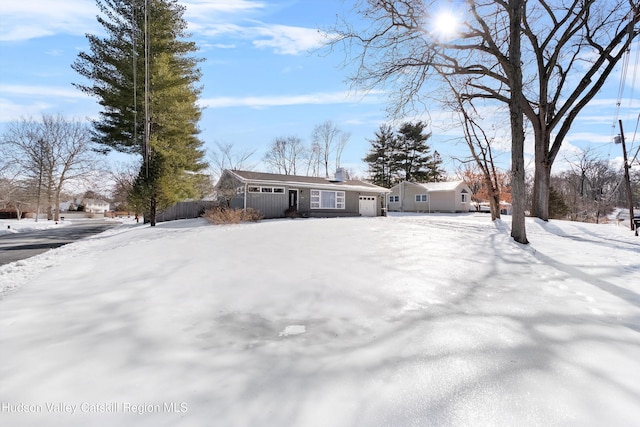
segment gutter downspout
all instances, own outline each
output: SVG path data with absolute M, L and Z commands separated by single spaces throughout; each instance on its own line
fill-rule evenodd
M 247 198 L 248 188 L 248 184 L 249 183 L 245 182 L 244 189 L 244 194 L 243 207 L 243 211 L 246 212 L 247 208 Z
M 384 207 L 385 211 L 384 216 L 388 216 L 389 211 L 388 206 L 388 194 L 384 192 L 382 196 L 384 200 Z

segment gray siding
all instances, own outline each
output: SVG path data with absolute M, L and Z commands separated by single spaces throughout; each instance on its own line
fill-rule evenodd
M 465 212 L 469 210 L 471 193 L 467 193 L 467 202 L 462 204 L 462 191 L 463 187 L 459 187 L 454 190 L 444 191 L 429 191 L 425 188 L 403 182 L 398 185 L 393 187 L 387 197 L 396 195 L 400 197 L 400 202 L 388 202 L 388 209 L 392 211 L 421 212 Z M 419 194 L 428 194 L 428 202 L 416 202 L 415 196 Z
M 297 189 L 298 212 L 303 215 L 322 216 L 359 216 L 360 195 L 373 196 L 377 197 L 376 214 L 381 216 L 384 200 L 380 192 L 372 191 L 361 192 L 346 189 L 327 189 L 320 185 L 316 188 L 304 185 L 301 189 L 297 184 L 286 185 L 283 181 L 280 185 L 275 181 L 272 185 L 267 181 L 255 181 L 255 187 L 271 187 L 284 188 L 284 193 L 247 192 L 245 196 L 244 191 L 253 185 L 250 180 L 248 184 L 242 183 L 229 175 L 223 176 L 230 181 L 225 182 L 226 188 L 238 189 L 238 193 L 234 195 L 230 202 L 230 207 L 235 209 L 252 208 L 261 212 L 264 218 L 280 218 L 285 216 L 285 212 L 289 206 L 289 192 Z M 311 190 L 330 191 L 345 191 L 345 209 L 311 209 Z
M 284 217 L 284 213 L 288 206 L 288 189 L 285 189 L 285 193 L 270 194 L 268 193 L 247 193 L 247 206 L 260 211 L 265 218 L 275 218 Z
M 345 209 L 310 209 L 310 193 L 312 189 L 304 188 L 299 190 L 299 207 L 298 209 L 300 213 L 320 216 L 325 215 L 329 216 L 334 215 L 359 215 L 359 192 L 353 192 L 345 191 Z M 322 190 L 320 187 L 318 190 Z

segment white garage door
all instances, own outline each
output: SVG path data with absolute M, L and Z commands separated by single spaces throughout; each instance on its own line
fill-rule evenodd
M 363 216 L 376 216 L 377 212 L 376 206 L 377 200 L 377 196 L 359 196 L 359 213 Z

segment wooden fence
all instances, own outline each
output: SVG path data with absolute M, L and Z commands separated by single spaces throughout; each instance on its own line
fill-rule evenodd
M 157 214 L 156 221 L 161 222 L 184 219 L 200 218 L 206 209 L 212 208 L 218 206 L 218 202 L 214 201 L 188 201 L 186 202 L 180 202 L 173 206 L 166 209 L 160 213 Z

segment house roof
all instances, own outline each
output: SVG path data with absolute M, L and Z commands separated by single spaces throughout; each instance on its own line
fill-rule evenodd
M 349 190 L 353 191 L 385 193 L 391 191 L 387 189 L 373 184 L 358 180 L 352 180 L 338 181 L 325 178 L 293 175 L 286 175 L 251 171 L 227 170 L 226 171 L 236 177 L 241 182 L 259 185 L 285 185 L 309 188 L 314 188 L 318 187 L 339 190 Z
M 453 191 L 457 189 L 460 185 L 464 185 L 464 181 L 459 180 L 457 181 L 435 182 L 423 183 L 407 182 L 413 185 L 425 188 L 429 192 L 442 192 Z
M 85 204 L 100 205 L 107 205 L 110 203 L 103 200 L 98 199 L 94 199 L 88 198 L 90 199 L 83 199 L 83 201 L 81 201 Z

